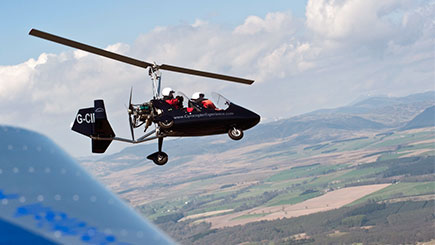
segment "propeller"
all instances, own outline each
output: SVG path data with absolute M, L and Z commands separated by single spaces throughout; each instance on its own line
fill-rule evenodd
M 108 51 L 94 47 L 58 36 L 48 33 L 34 29 L 30 30 L 29 35 L 31 35 L 44 39 L 72 47 L 109 58 L 140 67 L 145 68 L 151 67 L 151 68 L 155 67 L 159 69 L 182 73 L 199 76 L 223 80 L 240 83 L 251 84 L 255 81 L 253 80 L 213 73 L 180 67 L 165 64 L 157 65 L 125 56 L 121 55 Z
M 129 114 L 130 129 L 133 142 L 135 140 L 134 136 L 133 123 L 134 123 L 132 118 L 132 114 L 134 110 L 132 103 L 131 104 L 132 98 L 132 93 L 133 87 L 131 87 L 130 95 L 129 100 L 128 114 Z

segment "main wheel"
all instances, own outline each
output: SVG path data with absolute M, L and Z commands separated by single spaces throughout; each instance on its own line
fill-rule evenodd
M 238 140 L 242 139 L 243 135 L 243 131 L 240 129 L 238 129 L 234 127 L 232 128 L 228 131 L 228 133 L 229 137 L 234 140 Z
M 165 165 L 167 163 L 168 159 L 168 155 L 164 152 L 160 152 L 160 154 L 159 152 L 154 160 L 153 158 L 154 163 L 157 165 Z
M 156 165 L 165 165 L 167 163 L 168 159 L 168 155 L 164 152 L 155 152 L 147 157 L 147 159 L 149 159 L 153 161 Z
M 174 123 L 174 121 L 172 120 L 166 120 L 158 122 L 159 126 L 165 129 L 168 129 L 172 127 Z

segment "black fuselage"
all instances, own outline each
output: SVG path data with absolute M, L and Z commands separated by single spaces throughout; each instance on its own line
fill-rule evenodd
M 231 102 L 226 110 L 218 110 L 203 108 L 200 110 L 193 110 L 192 112 L 188 112 L 186 108 L 181 108 L 177 109 L 167 104 L 162 100 L 154 100 L 153 105 L 164 112 L 154 119 L 156 122 L 173 120 L 173 125 L 168 129 L 164 129 L 164 133 L 168 136 L 202 136 L 227 133 L 231 128 L 237 128 L 242 130 L 246 130 L 256 125 L 260 120 L 260 116 L 257 114 L 249 110 L 232 103 Z

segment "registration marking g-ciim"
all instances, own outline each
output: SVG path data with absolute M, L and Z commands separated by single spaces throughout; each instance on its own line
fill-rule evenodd
M 77 114 L 77 115 L 76 119 L 77 123 L 82 124 L 84 122 L 88 124 L 93 123 L 95 123 L 95 114 L 93 113 L 87 113 L 83 116 L 82 114 Z

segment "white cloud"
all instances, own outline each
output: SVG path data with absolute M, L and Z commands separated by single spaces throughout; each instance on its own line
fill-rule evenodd
M 363 46 L 369 49 L 374 53 L 378 53 L 384 50 L 389 42 L 393 42 L 402 45 L 409 45 L 418 40 L 422 33 L 423 29 L 428 28 L 423 25 L 431 25 L 429 19 L 433 17 L 434 1 L 396 0 L 385 0 L 381 1 L 369 0 L 310 0 L 307 5 L 306 12 L 306 25 L 320 39 L 339 43 L 343 46 L 346 45 L 350 48 Z M 422 16 L 424 11 L 426 16 Z
M 207 23 L 209 22 L 205 21 L 199 19 L 194 20 L 196 21 L 190 26 L 194 27 L 198 27 L 203 26 L 209 24 Z
M 392 11 L 385 12 L 384 10 L 398 7 L 404 1 L 390 0 L 377 1 L 367 0 L 312 0 L 308 2 L 306 10 L 307 26 L 317 33 L 323 35 L 327 38 L 335 39 L 348 38 L 351 36 L 361 39 L 362 38 L 368 40 L 390 34 L 392 23 L 385 16 Z
M 250 16 L 246 18 L 245 23 L 235 28 L 233 33 L 238 34 L 253 35 L 262 32 L 266 32 L 262 34 L 273 33 L 281 33 L 279 32 L 289 33 L 292 28 L 291 24 L 292 20 L 291 14 L 287 13 L 276 12 L 274 13 L 268 13 L 264 19 L 257 16 Z
M 47 54 L 41 54 L 37 60 L 31 59 L 21 64 L 13 66 L 0 66 L 0 102 L 9 101 L 16 99 L 19 94 L 24 90 L 31 90 L 33 83 L 33 77 L 36 71 L 35 68 L 39 65 L 46 63 L 47 59 Z
M 85 57 L 89 55 L 89 53 L 85 51 L 79 50 L 75 50 L 73 51 L 74 57 L 75 59 L 79 59 Z
M 266 118 L 286 117 L 315 109 L 342 105 L 364 94 L 381 94 L 402 95 L 434 89 L 433 54 L 434 1 L 426 2 L 359 0 L 309 0 L 305 18 L 297 18 L 286 12 L 269 13 L 265 17 L 251 16 L 232 30 L 199 20 L 192 24 L 159 27 L 138 37 L 132 45 L 118 43 L 107 46 L 107 50 L 147 61 L 170 64 L 255 79 L 256 83 L 252 86 L 233 84 L 166 72 L 162 73 L 164 85 L 179 89 L 189 95 L 196 91 L 210 92 L 216 90 L 238 103 L 259 113 Z M 128 137 L 129 132 L 126 112 L 124 106 L 127 102 L 130 86 L 134 86 L 133 102 L 140 103 L 151 97 L 151 87 L 146 70 L 75 50 L 59 54 L 43 54 L 36 60 L 31 60 L 15 66 L 0 66 L 0 122 L 32 128 L 46 133 L 68 149 L 79 155 L 86 155 L 89 151 L 88 139 L 75 134 L 67 128 L 79 108 L 92 106 L 94 98 L 104 98 L 110 121 L 117 135 Z M 124 146 L 115 144 L 114 150 Z

